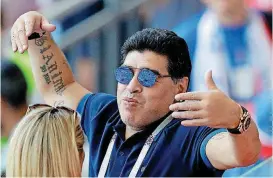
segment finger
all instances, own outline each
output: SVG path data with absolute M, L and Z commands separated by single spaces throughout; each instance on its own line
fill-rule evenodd
M 188 92 L 184 93 L 181 93 L 176 95 L 175 98 L 177 101 L 184 100 L 201 100 L 205 98 L 206 94 L 206 92 Z
M 13 52 L 16 52 L 18 48 L 17 48 L 15 36 L 13 27 L 11 30 L 11 35 L 10 33 L 11 37 L 11 41 Z
M 194 111 L 202 109 L 202 106 L 200 101 L 195 101 L 192 100 L 188 101 L 180 102 L 170 105 L 169 109 L 173 111 L 181 110 L 185 110 Z
M 52 32 L 56 29 L 56 26 L 52 24 L 50 24 L 48 20 L 46 18 L 42 17 L 41 28 L 41 29 L 45 31 Z
M 18 28 L 16 27 L 15 26 L 14 31 L 15 41 L 19 52 L 22 53 L 23 52 L 22 49 L 22 45 L 19 38 L 18 32 Z
M 35 30 L 34 31 L 35 28 L 35 19 L 31 19 L 30 21 L 30 19 L 26 17 L 25 21 L 25 25 L 26 35 L 28 38 Z
M 22 52 L 26 50 L 27 48 L 27 43 L 28 43 L 26 34 L 25 25 L 24 21 L 20 22 L 18 20 L 17 27 L 17 32 L 19 40 L 20 40 Z
M 205 115 L 202 110 L 197 110 L 199 111 L 177 111 L 172 113 L 172 117 L 179 119 L 201 119 L 205 117 Z
M 208 124 L 208 120 L 206 119 L 195 119 L 193 120 L 183 120 L 181 123 L 182 125 L 187 126 L 207 126 Z
M 206 84 L 208 89 L 211 90 L 213 90 L 218 89 L 212 77 L 212 70 L 210 70 L 206 73 L 205 78 Z

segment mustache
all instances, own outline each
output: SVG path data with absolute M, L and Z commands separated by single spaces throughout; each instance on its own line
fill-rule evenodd
M 124 97 L 129 98 L 134 98 L 135 96 L 136 95 L 132 93 L 126 90 L 126 92 L 125 90 L 122 94 L 122 98 L 126 98 Z

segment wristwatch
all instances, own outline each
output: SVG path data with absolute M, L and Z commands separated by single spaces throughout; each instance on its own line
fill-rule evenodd
M 248 111 L 242 106 L 241 105 L 242 111 L 242 115 L 241 113 L 239 125 L 235 128 L 231 129 L 227 129 L 228 131 L 229 132 L 233 134 L 240 134 L 244 132 L 249 128 L 251 121 L 251 117 Z

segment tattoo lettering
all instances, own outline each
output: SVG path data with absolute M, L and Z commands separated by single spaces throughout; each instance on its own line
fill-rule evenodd
M 47 65 L 44 65 L 40 67 L 40 68 L 43 73 L 47 71 L 46 66 Z
M 58 95 L 62 95 L 62 93 L 65 89 L 64 82 L 63 84 L 63 80 L 60 76 L 60 79 L 53 81 L 54 86 L 55 90 L 55 91 Z
M 49 73 L 51 73 L 56 70 L 57 70 L 57 64 L 55 60 L 55 63 L 49 66 L 48 67 Z
M 48 73 L 44 75 L 43 76 L 47 84 L 51 83 L 50 77 L 49 77 Z
M 57 60 L 56 62 L 54 59 L 54 55 L 52 52 L 48 52 L 51 47 L 51 45 L 46 44 L 46 40 L 47 40 L 46 36 L 44 36 L 38 39 L 35 39 L 35 43 L 36 45 L 41 47 L 40 50 L 40 54 L 41 54 L 44 61 L 44 63 L 41 67 L 40 65 L 40 69 L 43 74 L 42 74 L 47 84 L 53 83 L 54 90 L 58 95 L 62 95 L 62 94 L 65 89 L 64 81 L 62 77 L 61 76 L 62 72 L 58 70 Z M 58 103 L 54 103 L 54 105 L 59 105 L 64 103 L 63 100 L 60 104 L 60 100 Z M 64 61 L 66 65 L 68 65 L 65 60 Z
M 49 62 L 52 58 L 54 56 L 52 52 L 51 55 L 44 56 L 43 54 L 43 59 L 46 60 L 46 64 L 47 66 Z
M 40 53 L 42 54 L 46 51 L 51 48 L 51 45 L 46 46 L 48 47 L 43 47 L 43 49 L 40 49 Z
M 51 75 L 52 80 L 53 80 L 57 77 L 58 77 L 63 73 L 61 72 Z

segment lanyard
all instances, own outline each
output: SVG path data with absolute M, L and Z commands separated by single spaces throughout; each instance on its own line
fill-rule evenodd
M 136 177 L 138 171 L 146 155 L 156 136 L 167 124 L 171 122 L 173 118 L 169 115 L 153 132 L 147 139 L 138 157 L 136 162 L 131 171 L 129 177 Z M 105 177 L 105 176 L 111 155 L 111 151 L 112 152 L 115 140 L 116 140 L 117 134 L 115 133 L 112 137 L 108 146 L 106 153 L 99 171 L 98 177 Z

